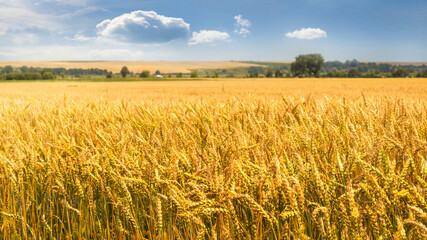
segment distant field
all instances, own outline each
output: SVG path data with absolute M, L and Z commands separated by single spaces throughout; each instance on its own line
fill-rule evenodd
M 127 66 L 131 72 L 140 72 L 147 69 L 153 73 L 158 70 L 162 73 L 188 73 L 195 69 L 224 69 L 255 66 L 260 66 L 253 63 L 217 61 L 219 62 L 212 61 L 208 62 L 185 62 L 145 61 L 72 61 L 18 61 L 6 62 L 0 62 L 0 66 L 10 65 L 16 67 L 24 66 L 24 65 L 28 66 L 46 68 L 82 68 L 86 69 L 93 68 L 106 69 L 118 74 L 123 66 Z

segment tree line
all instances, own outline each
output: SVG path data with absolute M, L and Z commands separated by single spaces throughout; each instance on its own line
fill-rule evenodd
M 166 77 L 170 78 L 173 76 L 170 73 L 165 76 L 163 76 L 161 72 L 158 70 L 153 73 L 155 74 L 153 74 L 148 70 L 144 70 L 138 75 L 139 74 L 136 75 L 132 72 L 131 72 L 127 66 L 123 66 L 120 72 L 121 77 L 124 78 L 128 77 L 128 75 L 130 75 L 134 77 L 145 78 L 161 78 Z M 188 75 L 192 78 L 197 78 L 198 74 L 197 70 L 194 70 Z M 106 78 L 113 78 L 113 76 L 114 76 L 112 72 L 108 72 L 106 75 Z M 181 78 L 183 77 L 183 73 L 176 73 L 175 76 L 177 78 Z M 218 77 L 217 73 L 216 75 L 212 76 L 213 77 Z
M 267 77 L 267 78 L 296 77 L 356 78 L 399 77 L 422 77 L 427 78 L 427 65 L 399 65 L 387 63 L 361 62 L 354 60 L 342 62 L 338 61 L 331 61 L 325 62 L 324 58 L 319 54 L 298 55 L 293 63 L 285 63 L 253 62 L 261 65 L 242 69 L 235 75 L 229 73 L 230 77 L 243 76 L 250 78 Z M 111 78 L 120 76 L 125 79 L 128 76 L 143 78 L 172 77 L 171 73 L 164 77 L 158 70 L 152 75 L 149 70 L 145 70 L 138 74 L 133 74 L 125 65 L 117 75 L 104 69 L 93 68 L 89 69 L 75 68 L 68 69 L 64 68 L 42 68 L 22 66 L 21 67 L 5 66 L 0 68 L 0 80 L 33 80 L 56 79 L 58 76 L 63 79 L 67 76 L 73 76 L 78 77 L 83 76 L 102 75 L 107 78 Z M 193 78 L 199 77 L 197 70 L 194 70 L 186 76 Z M 206 77 L 213 78 L 219 78 L 219 72 L 215 72 L 211 74 L 207 73 Z M 183 73 L 174 74 L 176 78 L 183 77 Z M 226 73 L 225 68 L 220 74 Z
M 30 71 L 24 72 L 13 70 L 15 71 L 10 71 L 11 68 L 9 68 L 5 67 L 5 68 L 0 69 L 0 79 L 3 80 L 52 80 L 57 78 L 57 76 L 53 70 L 51 69 L 40 69 L 37 71 Z
M 84 75 L 104 75 L 108 73 L 108 71 L 104 69 L 92 68 L 91 69 L 73 68 L 68 69 L 64 68 L 44 68 L 23 66 L 19 67 L 15 67 L 8 65 L 0 68 L 0 79 L 5 80 L 41 80 L 56 79 L 59 75 L 59 77 L 63 78 L 67 75 L 70 76 L 74 76 L 78 77 Z
M 344 62 L 336 61 L 331 61 L 325 62 L 324 58 L 319 54 L 308 54 L 297 56 L 294 62 L 289 65 L 284 64 L 280 65 L 276 63 L 277 67 L 250 67 L 247 72 L 248 72 L 247 77 L 299 77 L 331 77 L 348 78 L 365 77 L 369 78 L 386 77 L 427 77 L 427 65 L 423 64 L 418 66 L 414 65 L 399 65 L 387 63 L 364 62 L 360 62 L 356 60 L 349 60 Z

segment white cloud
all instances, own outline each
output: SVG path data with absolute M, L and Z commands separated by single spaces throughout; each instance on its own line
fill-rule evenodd
M 239 34 L 245 37 L 250 33 L 249 29 L 247 29 L 251 26 L 251 22 L 247 19 L 245 19 L 241 16 L 243 15 L 238 15 L 234 17 L 235 21 L 235 24 L 236 28 L 234 31 L 234 33 Z
M 189 45 L 194 45 L 202 43 L 213 43 L 219 41 L 225 41 L 230 39 L 230 35 L 227 33 L 214 30 L 202 30 L 199 32 L 193 32 L 193 35 L 189 42 Z
M 234 30 L 234 33 L 241 35 L 244 37 L 245 37 L 249 34 L 251 33 L 248 29 L 244 28 L 242 28 Z
M 303 28 L 299 30 L 295 30 L 294 32 L 289 32 L 284 35 L 289 38 L 306 39 L 314 39 L 327 37 L 327 33 L 319 28 Z
M 160 15 L 153 11 L 135 11 L 130 13 L 124 14 L 111 20 L 105 20 L 97 25 L 98 35 L 102 37 L 126 42 L 143 43 L 164 43 L 179 39 L 187 39 L 190 32 L 190 24 L 186 23 L 182 18 L 176 18 Z
M 42 2 L 52 3 L 57 4 L 64 5 L 79 6 L 83 6 L 87 5 L 90 0 L 42 0 Z
M 241 16 L 243 15 L 238 15 L 234 17 L 236 21 L 236 26 L 243 27 L 247 28 L 251 26 L 251 22 L 247 19 L 245 19 Z
M 38 28 L 43 28 L 40 26 L 48 26 L 49 24 L 52 26 L 56 26 L 55 22 L 54 22 L 50 16 L 44 14 L 38 13 L 31 9 L 24 6 L 18 6 L 15 4 L 4 4 L 0 6 L 0 29 L 18 29 L 33 28 L 37 27 Z
M 96 6 L 88 6 L 86 7 L 80 7 L 77 9 L 73 11 L 69 11 L 60 15 L 59 17 L 67 21 L 71 21 L 68 19 L 74 19 L 77 17 L 84 15 L 92 14 L 96 12 L 108 12 L 108 10 L 104 8 Z
M 71 38 L 67 37 L 66 38 L 66 39 L 71 40 L 82 42 L 90 41 L 91 40 L 95 40 L 96 38 L 91 37 L 87 37 L 81 34 L 76 34 L 75 36 Z
M 36 43 L 43 39 L 43 43 L 49 42 L 53 35 L 62 29 L 62 24 L 58 22 L 56 16 L 47 13 L 37 12 L 27 0 L 0 0 L 0 42 L 7 42 L 9 46 L 20 45 L 24 44 L 27 45 Z

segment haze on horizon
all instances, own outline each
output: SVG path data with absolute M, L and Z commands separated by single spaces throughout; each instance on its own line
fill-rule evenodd
M 234 0 L 230 1 L 182 0 L 145 1 L 129 0 L 120 1 L 78 0 L 0 0 L 0 61 L 27 60 L 124 60 L 207 61 L 240 60 L 291 61 L 299 54 L 312 53 L 320 53 L 328 60 L 339 60 L 356 59 L 360 61 L 397 62 L 427 62 L 427 2 L 422 0 L 375 0 L 371 1 L 305 0 L 296 1 L 286 0 Z

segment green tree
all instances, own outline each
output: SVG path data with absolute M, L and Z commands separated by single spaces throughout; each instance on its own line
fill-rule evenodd
M 42 79 L 47 79 L 45 80 L 49 79 L 48 80 L 56 79 L 56 75 L 53 70 L 54 69 L 49 69 L 48 68 L 41 70 L 40 73 L 42 77 Z
M 15 68 L 9 65 L 5 66 L 5 67 L 1 69 L 1 73 L 13 73 L 15 70 Z
M 296 76 L 316 76 L 319 74 L 320 70 L 324 63 L 324 58 L 319 54 L 308 54 L 306 55 L 301 55 L 297 56 L 295 61 L 291 65 L 291 72 Z
M 183 74 L 181 73 L 179 73 L 175 76 L 178 78 L 182 78 L 183 76 Z
M 148 78 L 150 75 L 150 71 L 146 70 L 145 70 L 141 72 L 140 77 L 143 78 Z
M 283 74 L 281 70 L 279 69 L 278 68 L 275 72 L 275 76 L 276 78 L 283 77 Z
M 126 78 L 127 74 L 131 73 L 130 72 L 128 68 L 126 67 L 128 66 L 123 66 L 123 67 L 120 72 L 123 78 Z
M 9 65 L 6 66 L 1 69 L 1 72 L 2 74 L 7 73 L 5 74 L 9 73 L 13 73 L 15 69 L 13 69 L 15 68 Z
M 359 76 L 359 74 L 357 70 L 355 69 L 350 69 L 347 74 L 347 77 L 351 78 L 355 78 Z
M 191 74 L 191 78 L 197 78 L 198 76 L 198 75 L 197 71 L 192 71 Z
M 65 73 L 63 72 L 61 72 L 60 75 L 62 79 L 65 79 Z
M 270 78 L 274 77 L 273 76 L 273 71 L 270 69 L 268 69 L 265 74 L 265 77 Z
M 56 75 L 52 72 L 48 71 L 44 72 L 40 75 L 42 75 L 42 79 L 49 80 L 51 80 L 56 79 Z
M 403 68 L 397 68 L 392 74 L 393 77 L 407 77 L 409 75 L 407 70 Z
M 106 74 L 106 78 L 110 79 L 114 76 L 113 75 L 111 71 Z
M 252 78 L 258 78 L 259 77 L 259 73 L 257 72 L 251 72 L 250 74 L 249 72 L 249 77 Z

